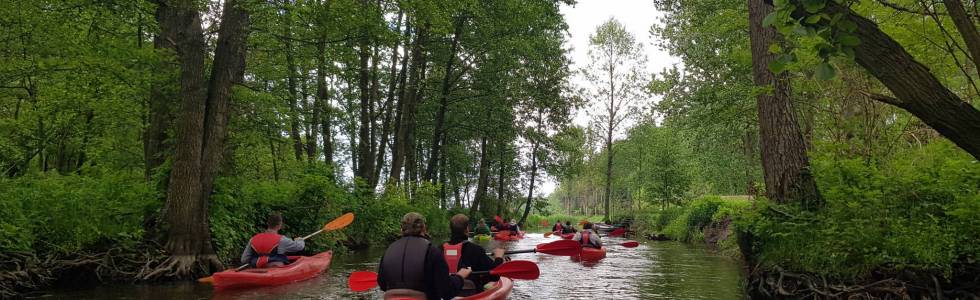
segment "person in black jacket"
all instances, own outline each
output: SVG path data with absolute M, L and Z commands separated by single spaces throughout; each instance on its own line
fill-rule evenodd
M 450 241 L 444 244 L 440 247 L 450 270 L 466 268 L 470 268 L 474 271 L 487 271 L 496 267 L 505 261 L 504 254 L 505 250 L 500 248 L 494 249 L 493 257 L 488 257 L 484 248 L 477 244 L 469 242 L 468 238 L 470 233 L 469 219 L 466 215 L 458 214 L 451 218 L 450 222 L 451 236 Z M 474 290 L 466 290 L 462 292 L 465 294 L 472 294 L 483 290 L 483 285 L 489 282 L 499 280 L 499 277 L 487 274 L 469 277 L 474 286 Z
M 451 299 L 458 295 L 463 286 L 464 280 L 471 272 L 470 268 L 462 268 L 450 274 L 449 268 L 440 250 L 430 243 L 423 215 L 412 212 L 407 214 L 402 218 L 401 227 L 402 237 L 388 247 L 378 267 L 378 286 L 387 294 L 416 296 L 423 293 L 427 299 Z

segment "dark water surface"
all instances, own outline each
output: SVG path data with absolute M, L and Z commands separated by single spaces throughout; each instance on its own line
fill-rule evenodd
M 742 299 L 740 267 L 738 263 L 700 247 L 674 242 L 646 242 L 634 249 L 609 245 L 607 258 L 593 265 L 585 265 L 572 261 L 568 258 L 536 254 L 520 254 L 512 256 L 513 259 L 530 260 L 538 263 L 542 275 L 536 281 L 517 281 L 510 299 Z M 383 248 L 336 255 L 329 270 L 322 276 L 306 281 L 278 287 L 233 291 L 214 292 L 210 286 L 194 283 L 149 284 L 139 285 L 108 285 L 80 291 L 54 291 L 46 294 L 43 299 L 222 299 L 381 299 L 381 292 L 350 293 L 346 287 L 346 275 L 355 270 L 375 270 Z M 531 249 L 537 244 L 556 240 L 556 238 L 545 239 L 541 234 L 528 234 L 524 240 L 513 242 L 480 242 L 486 246 L 500 245 L 507 249 Z M 604 240 L 607 245 L 616 244 L 624 239 L 609 238 Z

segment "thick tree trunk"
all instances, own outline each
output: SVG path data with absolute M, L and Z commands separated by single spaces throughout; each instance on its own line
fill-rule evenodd
M 248 23 L 248 15 L 235 0 L 225 1 L 225 6 L 219 31 L 211 79 L 206 84 L 204 73 L 206 50 L 200 15 L 193 1 L 159 3 L 157 18 L 164 36 L 174 36 L 180 68 L 180 85 L 181 107 L 176 124 L 176 140 L 174 161 L 169 183 L 163 219 L 168 225 L 168 238 L 166 247 L 171 257 L 155 270 L 144 275 L 143 279 L 166 277 L 191 278 L 197 276 L 200 271 L 208 272 L 223 268 L 212 250 L 208 222 L 208 201 L 217 167 L 221 164 L 232 83 L 240 81 L 244 70 L 246 27 Z
M 325 48 L 326 42 L 326 37 L 321 35 L 317 44 L 317 75 L 316 82 L 317 86 L 315 108 L 315 116 L 314 121 L 319 122 L 321 137 L 323 141 L 323 150 L 325 163 L 329 166 L 333 166 L 333 144 L 331 130 L 331 121 L 332 115 L 330 107 L 330 102 L 326 80 L 326 69 L 327 69 Z
M 371 154 L 371 145 L 372 141 L 370 136 L 371 120 L 370 112 L 371 98 L 370 77 L 371 73 L 369 62 L 371 55 L 369 43 L 365 37 L 360 43 L 359 48 L 359 67 L 358 86 L 360 93 L 358 140 L 358 149 L 357 153 L 359 162 L 355 170 L 355 174 L 363 180 L 367 180 L 373 171 L 373 164 L 374 158 Z
M 773 86 L 773 93 L 761 93 L 757 96 L 759 131 L 762 164 L 763 168 L 767 195 L 771 200 L 783 203 L 798 203 L 805 208 L 812 209 L 820 206 L 822 202 L 814 180 L 810 173 L 808 160 L 804 141 L 792 107 L 789 89 L 789 80 L 786 73 L 775 75 L 768 69 L 768 65 L 775 59 L 775 55 L 768 50 L 770 45 L 776 42 L 779 37 L 773 27 L 762 27 L 762 21 L 774 8 L 760 0 L 748 0 L 754 82 L 759 87 Z
M 843 13 L 845 19 L 856 24 L 856 29 L 852 34 L 860 38 L 860 44 L 854 47 L 854 60 L 885 85 L 896 97 L 881 95 L 869 95 L 875 100 L 902 108 L 920 119 L 945 137 L 976 158 L 980 160 L 980 110 L 965 102 L 947 88 L 930 72 L 928 68 L 917 61 L 897 42 L 878 28 L 874 22 L 857 14 L 852 10 L 829 1 L 823 12 L 833 15 Z M 809 14 L 801 8 L 794 13 L 794 17 L 804 17 Z M 822 22 L 820 26 L 828 26 Z
M 414 138 L 415 122 L 415 113 L 421 77 L 424 72 L 426 55 L 424 47 L 427 38 L 428 24 L 418 30 L 413 48 L 411 61 L 408 72 L 408 80 L 405 87 L 405 97 L 399 100 L 400 104 L 398 128 L 396 135 L 395 146 L 393 150 L 393 160 L 388 182 L 398 182 L 402 171 L 403 166 L 406 170 L 406 181 L 411 181 L 414 174 L 407 171 L 415 168 L 414 152 L 415 148 Z
M 433 177 L 443 145 L 440 143 L 446 134 L 445 121 L 448 108 L 448 100 L 451 88 L 453 73 L 453 65 L 458 51 L 459 41 L 463 27 L 463 17 L 458 17 L 455 23 L 455 29 L 451 44 L 450 50 L 445 67 L 440 98 L 440 104 L 436 116 L 434 128 L 429 161 L 425 171 L 424 180 L 431 181 Z

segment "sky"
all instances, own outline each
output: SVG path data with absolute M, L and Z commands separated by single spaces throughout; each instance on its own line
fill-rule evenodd
M 578 0 L 574 6 L 562 5 L 561 10 L 569 27 L 566 47 L 571 49 L 570 56 L 573 70 L 579 70 L 588 65 L 588 43 L 589 37 L 599 25 L 611 18 L 615 18 L 642 44 L 648 60 L 647 65 L 648 73 L 653 74 L 680 62 L 678 58 L 671 56 L 654 45 L 654 37 L 650 33 L 650 29 L 662 14 L 655 7 L 651 0 Z M 541 193 L 546 195 L 551 193 L 558 186 L 554 178 L 546 178 L 540 187 Z M 575 114 L 574 123 L 580 126 L 586 126 L 589 120 L 585 113 L 581 111 Z M 573 78 L 572 83 L 580 87 L 590 84 L 580 78 Z

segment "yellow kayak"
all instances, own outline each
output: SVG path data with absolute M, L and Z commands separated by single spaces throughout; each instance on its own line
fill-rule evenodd
M 489 241 L 491 238 L 491 236 L 482 234 L 478 234 L 478 235 L 473 236 L 473 239 L 477 241 Z

